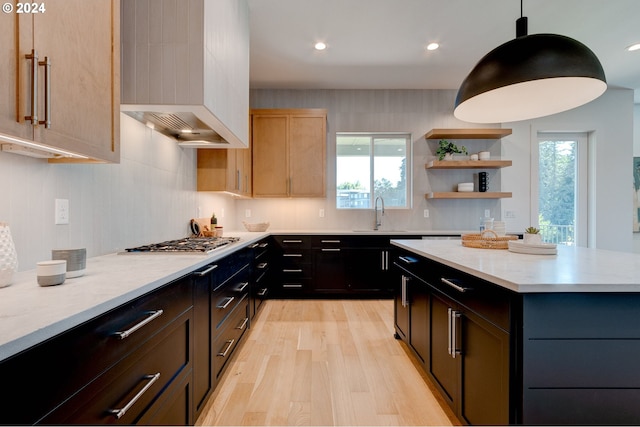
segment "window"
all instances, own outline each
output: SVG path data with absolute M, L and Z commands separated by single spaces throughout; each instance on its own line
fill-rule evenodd
M 338 209 L 371 209 L 377 196 L 384 198 L 385 208 L 411 208 L 410 164 L 411 135 L 403 133 L 399 134 L 367 133 L 336 133 L 336 182 L 337 186 L 336 197 L 336 205 Z
M 587 240 L 587 155 L 588 147 L 586 134 L 555 134 L 539 133 L 538 138 L 538 186 L 537 205 L 539 226 L 544 242 L 560 244 L 586 246 Z

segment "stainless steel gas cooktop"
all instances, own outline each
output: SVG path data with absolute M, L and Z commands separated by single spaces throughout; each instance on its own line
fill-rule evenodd
M 146 253 L 150 252 L 169 253 L 209 253 L 216 249 L 229 244 L 234 243 L 240 240 L 238 237 L 192 237 L 145 245 L 133 248 L 127 248 L 125 253 Z

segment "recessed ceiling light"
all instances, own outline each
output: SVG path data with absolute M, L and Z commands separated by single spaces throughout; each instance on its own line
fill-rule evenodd
M 428 44 L 426 48 L 428 50 L 435 50 L 439 48 L 439 44 L 434 42 L 429 44 Z
M 631 45 L 628 47 L 627 48 L 628 51 L 633 51 L 640 50 L 640 43 L 636 43 L 632 45 Z
M 316 50 L 325 50 L 327 46 L 324 42 L 317 42 L 314 46 Z

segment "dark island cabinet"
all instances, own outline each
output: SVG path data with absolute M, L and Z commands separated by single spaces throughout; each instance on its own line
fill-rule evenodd
M 427 375 L 434 383 L 444 399 L 462 421 L 469 424 L 492 425 L 506 425 L 514 420 L 515 412 L 511 408 L 517 403 L 517 399 L 512 400 L 510 395 L 511 377 L 511 306 L 512 294 L 494 285 L 431 261 L 403 251 L 397 251 L 393 256 L 395 288 L 395 336 L 408 344 Z
M 0 363 L 0 376 L 6 392 L 0 404 L 0 424 L 135 424 L 154 413 L 153 424 L 160 424 L 178 419 L 182 422 L 192 423 L 191 398 L 193 360 L 193 320 L 191 279 L 187 277 L 175 281 L 5 360 Z M 165 402 L 171 410 L 160 411 L 160 402 Z

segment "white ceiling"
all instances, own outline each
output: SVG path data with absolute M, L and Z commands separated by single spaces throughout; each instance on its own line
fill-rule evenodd
M 520 15 L 520 0 L 248 0 L 251 17 L 251 64 L 250 79 L 252 88 L 321 89 L 456 89 L 479 59 L 495 47 L 515 37 L 515 21 Z M 635 90 L 635 102 L 640 104 L 640 50 L 630 53 L 624 48 L 640 41 L 640 0 L 524 0 L 524 16 L 528 17 L 530 33 L 554 33 L 571 37 L 587 45 L 600 58 L 610 87 L 630 88 Z M 323 41 L 329 46 L 324 52 L 314 51 L 313 46 L 316 41 Z M 441 45 L 437 51 L 425 51 L 426 45 L 433 40 Z

